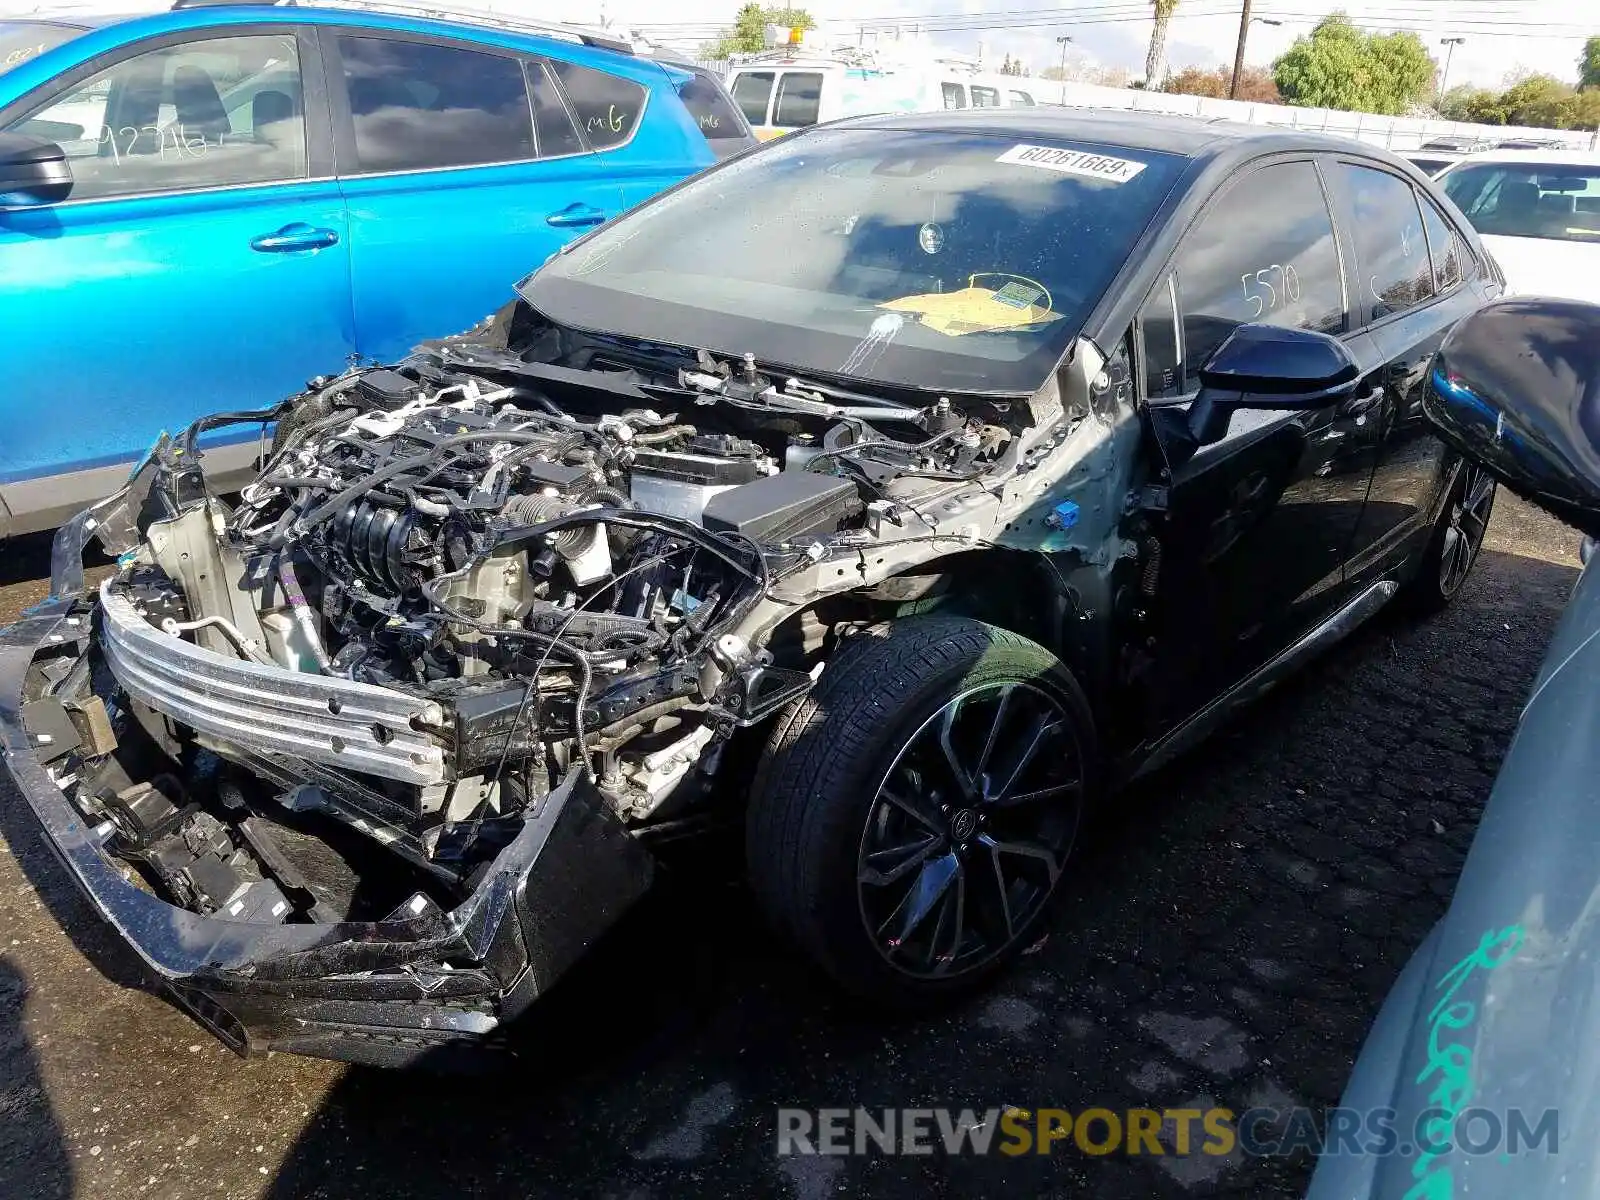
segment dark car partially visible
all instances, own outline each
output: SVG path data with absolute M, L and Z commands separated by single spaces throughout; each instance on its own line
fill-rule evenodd
M 1307 1200 L 1377 1200 L 1461 1196 L 1549 1200 L 1591 1200 L 1600 1194 L 1600 1164 L 1589 1129 L 1600 1088 L 1600 984 L 1600 820 L 1600 570 L 1589 559 L 1548 650 L 1496 781 L 1448 910 L 1400 975 L 1367 1038 L 1340 1106 L 1386 1120 L 1395 1137 L 1386 1144 L 1357 1138 L 1358 1153 L 1340 1152 L 1321 1158 Z M 1565 300 L 1520 297 L 1487 307 L 1460 324 L 1432 363 L 1425 406 L 1429 419 L 1448 441 L 1515 491 L 1592 537 L 1600 533 L 1600 306 Z
M 719 76 L 714 72 L 690 60 L 662 52 L 654 54 L 657 61 L 688 74 L 689 78 L 679 81 L 677 88 L 679 97 L 696 121 L 702 134 L 720 161 L 760 144 L 741 109 L 732 99 Z

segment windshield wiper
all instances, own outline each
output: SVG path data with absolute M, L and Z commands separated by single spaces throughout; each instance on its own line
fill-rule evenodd
M 698 395 L 702 404 L 719 400 L 742 406 L 781 410 L 829 418 L 849 417 L 914 421 L 921 419 L 923 408 L 774 370 L 764 371 L 752 354 L 745 354 L 737 371 L 726 362 L 718 362 L 707 350 L 697 352 L 697 369 L 681 369 L 678 374 L 679 389 Z

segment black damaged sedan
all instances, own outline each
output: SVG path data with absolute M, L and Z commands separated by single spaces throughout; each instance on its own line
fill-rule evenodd
M 241 1053 L 281 1050 L 390 1065 L 487 1044 L 649 889 L 653 839 L 729 819 L 745 823 L 749 883 L 775 924 L 843 987 L 878 1004 L 916 1009 L 981 984 L 1037 933 L 1086 810 L 1109 790 L 1165 761 L 1391 600 L 1437 608 L 1459 591 L 1482 541 L 1495 488 L 1429 433 L 1418 406 L 1431 355 L 1453 324 L 1502 290 L 1497 271 L 1448 199 L 1406 163 L 1373 148 L 1298 133 L 1153 116 L 1001 111 L 873 118 L 814 128 L 723 164 L 573 244 L 524 281 L 500 314 L 396 363 L 319 379 L 277 408 L 207 419 L 272 426 L 256 478 L 236 497 L 209 485 L 194 429 L 160 441 L 127 487 L 59 531 L 51 598 L 0 635 L 0 732 L 10 773 L 69 872 L 169 994 Z M 95 594 L 85 593 L 81 553 L 96 538 L 117 564 Z

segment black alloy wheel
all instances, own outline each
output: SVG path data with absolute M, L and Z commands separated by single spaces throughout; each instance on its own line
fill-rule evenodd
M 1472 463 L 1464 465 L 1461 486 L 1448 507 L 1439 562 L 1439 591 L 1446 598 L 1453 597 L 1463 584 L 1481 548 L 1486 535 L 1496 493 L 1496 482 L 1486 470 Z
M 1041 689 L 1025 682 L 996 682 L 960 693 L 922 723 L 901 749 L 879 785 L 863 831 L 857 862 L 858 899 L 867 934 L 889 965 L 914 977 L 955 976 L 986 964 L 1009 947 L 1055 889 L 1076 832 L 1083 786 L 1083 751 L 1064 705 Z
M 752 890 L 772 921 L 847 990 L 885 1006 L 916 1010 L 975 987 L 1033 941 L 1062 877 L 1084 812 L 1094 801 L 1100 778 L 1098 742 L 1088 701 L 1069 669 L 1040 645 L 1003 629 L 965 618 L 930 614 L 893 621 L 845 642 L 827 665 L 814 689 L 776 721 L 756 774 L 747 818 L 747 855 Z

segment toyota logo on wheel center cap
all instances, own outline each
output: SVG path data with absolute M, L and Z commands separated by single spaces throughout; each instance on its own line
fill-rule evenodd
M 970 809 L 960 809 L 951 819 L 951 835 L 957 842 L 967 842 L 976 831 L 978 823 L 977 813 Z

